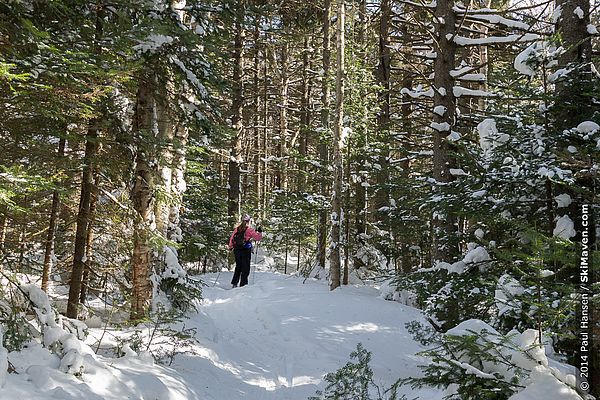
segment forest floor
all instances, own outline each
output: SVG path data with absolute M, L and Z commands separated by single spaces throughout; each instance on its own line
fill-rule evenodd
M 363 285 L 349 285 L 330 292 L 326 282 L 273 272 L 260 269 L 250 276 L 250 285 L 240 288 L 230 289 L 231 271 L 201 276 L 206 285 L 197 312 L 192 312 L 179 325 L 195 329 L 195 340 L 185 348 L 177 348 L 175 338 L 155 336 L 152 352 L 178 350 L 170 365 L 156 364 L 148 353 L 126 350 L 124 356 L 118 357 L 108 351 L 124 341 L 133 344 L 132 330 L 92 328 L 86 342 L 85 370 L 79 377 L 59 372 L 57 357 L 38 345 L 33 345 L 18 353 L 11 353 L 8 358 L 19 374 L 9 374 L 6 385 L 0 391 L 1 399 L 71 399 L 218 400 L 306 399 L 325 386 L 323 376 L 344 366 L 359 342 L 373 355 L 370 365 L 374 372 L 374 382 L 384 390 L 400 378 L 419 374 L 418 365 L 428 362 L 416 355 L 422 348 L 407 331 L 405 324 L 413 320 L 422 321 L 423 317 L 418 310 L 381 298 L 376 288 Z M 442 393 L 433 389 L 416 391 L 404 386 L 399 393 L 406 393 L 408 398 L 441 399 Z M 93 351 L 102 336 L 102 346 L 98 355 Z M 145 336 L 152 334 L 149 328 Z

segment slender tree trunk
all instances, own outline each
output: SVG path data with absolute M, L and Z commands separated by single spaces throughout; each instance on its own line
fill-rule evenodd
M 88 226 L 90 222 L 90 214 L 91 200 L 93 189 L 93 176 L 94 164 L 97 151 L 98 129 L 96 125 L 99 121 L 93 120 L 90 124 L 87 134 L 83 165 L 80 200 L 77 218 L 74 255 L 70 280 L 69 294 L 67 306 L 67 317 L 72 318 L 77 318 L 83 275 L 85 268 L 85 262 L 86 243 L 88 232 Z
M 189 130 L 184 126 L 180 125 L 175 128 L 175 134 L 173 140 L 173 153 L 171 173 L 172 173 L 171 182 L 171 193 L 172 201 L 169 214 L 169 220 L 167 236 L 168 239 L 177 242 L 182 241 L 181 231 L 180 226 L 181 212 L 183 204 L 183 196 L 187 187 L 185 179 L 186 159 L 186 150 L 189 137 Z
M 233 137 L 231 141 L 231 150 L 229 162 L 228 183 L 228 214 L 231 226 L 239 219 L 241 212 L 241 178 L 240 180 L 242 157 L 242 145 L 244 93 L 243 88 L 245 35 L 244 24 L 246 1 L 242 0 L 238 3 L 236 13 L 233 64 L 233 80 L 234 84 L 233 93 L 233 99 L 230 112 L 233 132 Z
M 262 144 L 261 135 L 262 130 L 259 126 L 261 114 L 261 101 L 262 99 L 260 91 L 260 46 L 259 42 L 260 38 L 260 18 L 256 18 L 254 29 L 254 39 L 253 37 L 255 51 L 254 56 L 253 84 L 254 100 L 253 120 L 254 126 L 254 155 L 253 159 L 254 163 L 254 170 L 255 174 L 254 179 L 254 184 L 255 206 L 258 211 L 261 207 L 262 191 L 262 177 L 261 148 Z
M 341 260 L 340 261 L 341 233 L 341 226 L 343 219 L 341 203 L 342 199 L 343 164 L 342 155 L 342 137 L 344 110 L 344 89 L 345 67 L 344 62 L 345 40 L 345 0 L 338 0 L 337 27 L 337 64 L 336 87 L 336 120 L 334 128 L 333 152 L 334 176 L 333 183 L 332 212 L 331 221 L 332 219 L 330 265 L 330 289 L 333 290 L 340 286 Z
M 276 188 L 279 189 L 287 190 L 288 186 L 288 175 L 287 168 L 288 162 L 285 158 L 288 152 L 287 144 L 288 136 L 288 117 L 289 87 L 290 76 L 289 75 L 289 45 L 286 39 L 281 46 L 279 65 L 280 71 L 280 75 L 279 112 L 279 125 L 278 134 L 279 136 L 277 150 L 278 148 L 278 157 L 280 158 L 276 179 Z M 284 19 L 283 24 L 285 30 L 286 22 Z
M 93 227 L 95 219 L 98 195 L 99 180 L 100 178 L 96 167 L 93 174 L 94 182 L 91 194 L 89 216 L 89 222 L 87 228 L 85 259 L 82 281 L 79 303 L 84 304 L 88 293 L 90 276 L 93 264 L 93 242 L 94 238 Z
M 27 245 L 27 221 L 25 216 L 23 216 L 19 224 L 19 237 L 18 241 L 19 245 L 19 255 L 17 265 L 17 272 L 23 272 L 24 262 L 24 258 Z M 22 202 L 23 208 L 29 207 L 29 198 L 25 195 Z
M 0 218 L 0 254 L 4 254 L 5 252 L 5 246 L 6 238 L 8 227 L 8 207 L 4 205 L 2 214 Z M 0 264 L 0 271 L 2 267 Z
M 381 0 L 381 12 L 379 28 L 379 61 L 376 72 L 377 83 L 383 88 L 379 94 L 379 112 L 377 118 L 377 127 L 381 143 L 388 143 L 388 132 L 390 128 L 391 116 L 391 95 L 390 88 L 391 66 L 390 44 L 389 40 L 391 20 L 391 7 L 390 0 Z M 377 188 L 374 194 L 374 215 L 381 225 L 387 228 L 388 224 L 388 219 L 387 212 L 378 211 L 383 207 L 389 207 L 389 194 L 386 186 L 389 178 L 387 165 L 389 154 L 387 149 L 382 149 L 378 159 L 378 163 L 380 167 L 375 174 Z
M 311 122 L 310 101 L 310 91 L 312 84 L 310 76 L 311 62 L 310 52 L 311 44 L 311 36 L 307 36 L 304 41 L 303 50 L 302 85 L 301 113 L 300 116 L 300 126 L 299 153 L 302 161 L 299 167 L 299 173 L 297 183 L 298 190 L 302 190 L 306 185 L 306 171 L 305 164 L 303 159 L 307 156 L 308 150 L 308 133 L 310 129 Z
M 98 126 L 100 121 L 96 119 L 91 121 L 87 132 L 82 175 L 80 202 L 78 211 L 74 254 L 70 281 L 69 294 L 66 313 L 68 318 L 77 318 L 78 312 L 78 305 L 80 297 L 83 274 L 85 267 L 85 258 L 86 243 L 88 232 L 88 227 L 90 220 L 90 205 L 93 188 L 93 175 L 95 159 L 97 154 L 98 146 L 97 142 L 99 130 Z M 101 42 L 103 35 L 103 7 L 98 7 L 96 11 L 95 30 L 93 49 L 94 54 L 97 56 L 97 62 L 102 51 Z
M 479 83 L 479 90 L 487 91 L 488 87 L 487 83 L 488 81 L 488 70 L 489 52 L 488 45 L 484 44 L 479 46 L 479 62 L 481 66 L 479 73 L 483 75 L 485 79 L 484 81 Z M 487 105 L 487 101 L 486 97 L 480 97 L 478 100 L 478 107 L 480 112 L 485 112 Z M 485 8 L 492 8 L 492 0 L 480 0 L 480 4 Z M 483 38 L 487 37 L 489 29 L 486 25 L 482 25 L 480 37 Z
M 347 152 L 346 157 L 345 170 L 343 174 L 347 181 L 343 183 L 344 185 L 344 205 L 343 210 L 344 210 L 342 222 L 344 229 L 344 256 L 342 280 L 342 285 L 348 285 L 349 281 L 349 263 L 351 243 L 350 234 L 350 217 L 348 210 L 351 208 L 350 203 L 350 184 L 349 180 L 350 174 L 350 148 L 349 137 L 346 146 Z
M 364 239 L 362 235 L 366 234 L 367 202 L 367 190 L 366 185 L 368 177 L 360 171 L 364 170 L 364 164 L 366 159 L 368 138 L 368 107 L 366 104 L 363 109 L 363 115 L 362 117 L 365 122 L 361 124 L 365 130 L 358 135 L 359 141 L 357 145 L 359 149 L 357 156 L 358 171 L 356 173 L 359 178 L 355 184 L 354 224 L 356 235 L 356 245 L 362 247 L 364 244 Z M 358 42 L 361 47 L 361 57 L 364 65 L 368 65 L 367 48 L 367 7 L 366 0 L 361 0 L 359 8 L 359 27 Z M 358 253 L 356 248 L 354 251 L 353 265 L 355 270 L 365 266 L 361 258 L 356 256 Z
M 300 270 L 301 249 L 301 239 L 300 235 L 298 239 L 297 254 L 297 265 L 296 272 Z
M 59 211 L 60 199 L 58 191 L 54 189 L 52 198 L 52 202 L 48 232 L 45 245 L 44 264 L 42 274 L 41 289 L 47 292 L 49 279 L 50 275 L 52 271 L 56 231 Z M 58 146 L 58 157 L 63 158 L 66 144 L 66 139 L 60 138 Z
M 456 100 L 453 94 L 454 80 L 450 73 L 455 68 L 456 44 L 452 39 L 455 33 L 456 16 L 453 11 L 454 2 L 450 0 L 438 0 L 435 13 L 438 20 L 435 24 L 437 34 L 434 49 L 437 54 L 434 64 L 434 107 L 441 107 L 445 111 L 433 113 L 433 176 L 437 183 L 436 191 L 453 180 L 449 170 L 453 164 L 450 153 L 450 145 L 447 139 L 455 125 L 455 118 Z M 456 239 L 456 219 L 453 215 L 438 213 L 433 218 L 433 237 L 432 258 L 434 262 L 440 260 L 451 261 L 458 253 L 458 243 Z
M 261 217 L 264 218 L 267 207 L 267 198 L 266 194 L 268 182 L 268 166 L 267 162 L 268 152 L 268 135 L 269 107 L 268 84 L 269 80 L 268 69 L 268 46 L 267 37 L 265 37 L 264 53 L 263 60 L 263 111 L 262 120 L 263 124 L 262 147 L 263 152 L 262 153 L 263 160 L 261 161 L 262 165 L 262 186 L 263 190 L 262 192 L 263 196 L 262 200 Z
M 405 182 L 409 182 L 411 165 L 409 156 L 411 149 L 413 127 L 413 123 L 411 118 L 413 109 L 411 100 L 409 94 L 404 94 L 401 98 L 402 103 L 400 109 L 402 117 L 402 131 L 404 132 L 405 138 L 402 144 L 403 148 L 404 161 L 400 163 L 402 177 Z M 410 233 L 409 223 L 403 223 L 403 233 L 400 238 L 400 245 L 401 268 L 403 272 L 410 272 L 411 268 L 410 244 L 415 242 L 415 238 Z M 413 86 L 413 73 L 410 71 L 404 71 L 402 78 L 402 87 L 408 88 Z M 409 44 L 411 36 L 408 27 L 404 26 L 401 31 L 403 43 Z
M 326 139 L 329 135 L 329 114 L 330 98 L 329 79 L 331 59 L 331 45 L 330 34 L 331 12 L 331 0 L 324 0 L 323 23 L 322 69 L 321 106 L 321 128 L 323 133 L 319 139 L 319 158 L 322 166 L 326 166 L 329 158 Z M 326 209 L 319 211 L 317 233 L 318 261 L 320 268 L 325 268 L 327 242 L 328 214 Z M 326 198 L 328 197 L 328 184 L 326 178 L 321 176 L 320 190 L 321 194 Z
M 168 234 L 170 209 L 172 202 L 172 183 L 172 173 L 173 157 L 172 146 L 175 134 L 175 125 L 169 111 L 171 97 L 167 94 L 175 91 L 172 82 L 168 82 L 164 91 L 161 87 L 161 96 L 157 92 L 156 107 L 156 115 L 158 132 L 158 156 L 159 164 L 157 167 L 156 184 L 166 196 L 158 196 L 154 201 L 154 215 L 156 228 L 156 232 L 166 239 Z M 164 255 L 160 250 L 159 259 Z

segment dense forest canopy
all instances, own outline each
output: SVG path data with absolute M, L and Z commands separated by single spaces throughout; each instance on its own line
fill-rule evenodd
M 220 271 L 232 261 L 226 245 L 232 228 L 246 212 L 266 229 L 265 247 L 280 255 L 279 270 L 328 279 L 331 290 L 357 279 L 391 280 L 396 299 L 410 292 L 414 304 L 425 311 L 434 330 L 444 332 L 473 317 L 491 324 L 500 334 L 531 328 L 551 337 L 554 348 L 574 364 L 577 347 L 576 309 L 582 246 L 585 211 L 591 216 L 589 289 L 598 310 L 598 262 L 600 138 L 599 6 L 596 0 L 509 1 L 505 0 L 415 0 L 231 1 L 169 0 L 10 0 L 0 3 L 0 264 L 6 284 L 1 290 L 1 323 L 20 325 L 22 316 L 11 302 L 23 275 L 45 290 L 54 285 L 68 286 L 67 318 L 81 318 L 89 294 L 112 296 L 135 323 L 164 303 L 185 309 L 201 290 L 189 273 Z M 598 356 L 591 379 L 600 392 Z M 288 264 L 288 254 L 297 254 L 297 264 Z M 504 297 L 508 306 L 498 307 L 498 297 Z

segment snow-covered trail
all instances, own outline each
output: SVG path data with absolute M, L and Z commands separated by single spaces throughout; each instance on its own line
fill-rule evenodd
M 186 328 L 196 328 L 196 341 L 186 353 L 176 355 L 171 366 L 155 364 L 150 353 L 125 350 L 125 356 L 114 356 L 113 351 L 120 341 L 133 346 L 135 334 L 142 333 L 148 338 L 152 328 L 145 325 L 126 329 L 108 328 L 105 333 L 102 325 L 91 328 L 86 343 L 77 341 L 73 335 L 61 332 L 62 340 L 76 347 L 78 356 L 69 362 L 80 362 L 80 374 L 64 373 L 61 365 L 67 356 L 61 357 L 34 340 L 21 350 L 8 354 L 8 361 L 15 372 L 7 375 L 4 387 L 0 379 L 0 400 L 26 399 L 39 400 L 123 400 L 305 400 L 324 387 L 323 376 L 344 366 L 359 342 L 372 354 L 371 364 L 377 385 L 387 388 L 399 378 L 420 374 L 417 365 L 428 362 L 415 355 L 421 348 L 406 331 L 405 324 L 413 320 L 422 320 L 421 312 L 412 308 L 381 299 L 377 290 L 367 286 L 345 286 L 330 292 L 326 281 L 306 280 L 298 277 L 263 271 L 251 277 L 251 284 L 242 288 L 229 289 L 232 273 L 211 274 L 200 277 L 210 286 L 205 288 L 197 312 L 190 312 L 184 323 Z M 441 399 L 442 393 L 433 389 L 416 392 L 404 386 L 408 398 Z M 152 350 L 170 351 L 177 345 L 161 335 L 152 345 Z M 94 354 L 99 341 L 102 345 L 101 354 Z
M 305 399 L 323 386 L 322 378 L 325 373 L 335 371 L 346 363 L 360 341 L 372 354 L 371 366 L 377 383 L 387 387 L 398 378 L 418 374 L 417 365 L 426 361 L 415 355 L 421 348 L 406 331 L 405 324 L 413 320 L 423 320 L 418 310 L 379 298 L 376 290 L 369 287 L 342 287 L 331 292 L 323 281 L 308 280 L 303 284 L 301 278 L 268 272 L 257 272 L 252 283 L 246 287 L 230 289 L 231 273 L 222 272 L 215 286 L 216 273 L 202 277 L 210 286 L 204 289 L 202 305 L 199 313 L 186 322 L 186 326 L 197 328 L 199 344 L 195 346 L 195 352 L 177 356 L 172 367 L 178 371 L 190 389 L 202 399 L 224 400 L 229 399 Z M 436 390 L 419 393 L 430 400 L 440 395 Z M 411 391 L 411 398 L 418 394 Z

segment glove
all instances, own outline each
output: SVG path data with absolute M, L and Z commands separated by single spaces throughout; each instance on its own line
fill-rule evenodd
M 258 226 L 256 230 L 257 232 L 262 233 L 263 231 L 262 226 Z

